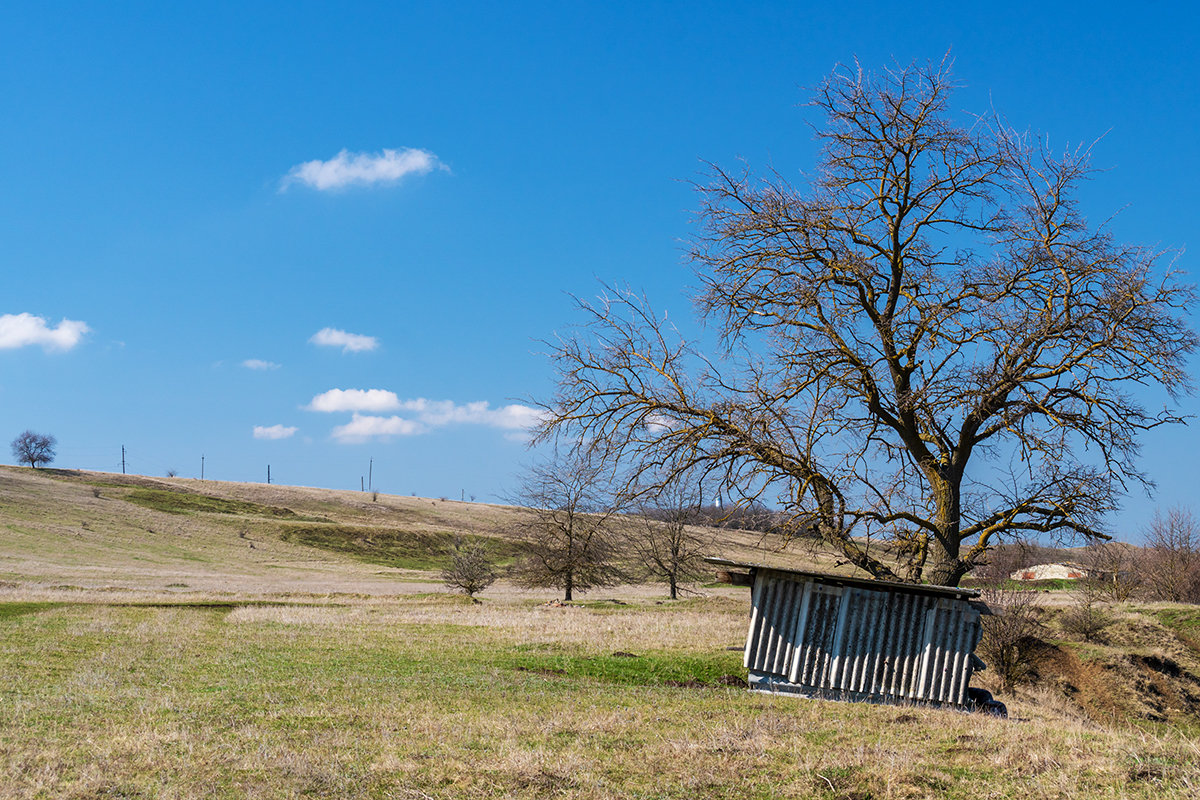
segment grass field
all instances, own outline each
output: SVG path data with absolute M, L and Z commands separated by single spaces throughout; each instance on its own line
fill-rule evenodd
M 1195 797 L 1200 790 L 1200 745 L 1186 724 L 1098 724 L 1056 693 L 1042 688 L 1007 698 L 1011 719 L 917 708 L 835 703 L 755 694 L 722 682 L 740 676 L 748 601 L 745 589 L 708 589 L 683 601 L 665 602 L 661 587 L 625 587 L 590 593 L 580 605 L 546 605 L 554 595 L 494 586 L 478 605 L 442 590 L 428 568 L 373 563 L 358 553 L 287 539 L 288 525 L 463 533 L 500 539 L 492 523 L 515 511 L 487 507 L 451 508 L 447 502 L 269 487 L 96 485 L 89 475 L 46 476 L 0 467 L 0 798 L 487 798 L 960 798 Z M 150 508 L 122 496 L 136 490 L 188 491 L 255 508 L 199 501 L 205 508 Z M 1199 620 L 1185 609 L 1163 608 L 1160 623 L 1190 633 Z M 752 554 L 753 540 L 734 535 L 727 546 L 740 555 Z

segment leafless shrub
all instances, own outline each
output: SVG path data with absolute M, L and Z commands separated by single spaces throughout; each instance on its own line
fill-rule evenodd
M 178 476 L 178 471 L 175 469 L 169 469 L 165 471 L 165 476 L 169 478 L 173 478 Z
M 372 502 L 377 502 L 378 500 L 379 495 L 379 491 L 377 490 L 372 490 Z
M 982 598 L 995 613 L 982 617 L 983 635 L 977 650 L 989 667 L 994 670 L 1004 689 L 1010 692 L 1017 684 L 1029 681 L 1037 676 L 1039 662 L 1048 647 L 1043 639 L 1044 629 L 1035 591 L 993 589 L 984 591 Z
M 464 542 L 461 537 L 455 537 L 450 564 L 440 575 L 448 588 L 459 590 L 474 600 L 474 595 L 488 588 L 497 579 L 497 571 L 491 555 L 485 544 L 479 541 Z
M 1065 632 L 1086 642 L 1098 642 L 1103 640 L 1103 633 L 1113 622 L 1113 618 L 1103 603 L 1103 597 L 1107 587 L 1103 582 L 1087 578 L 1078 582 L 1076 590 L 1072 594 L 1073 603 L 1064 610 L 1058 622 Z

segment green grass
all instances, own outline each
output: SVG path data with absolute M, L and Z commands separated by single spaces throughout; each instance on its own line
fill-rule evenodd
M 193 493 L 143 488 L 137 488 L 131 490 L 121 497 L 126 501 L 145 508 L 171 514 L 185 514 L 208 513 L 265 517 L 294 520 L 308 519 L 297 514 L 292 509 Z
M 494 603 L 491 610 L 444 596 L 324 606 L 229 608 L 224 604 L 109 605 L 93 594 L 87 603 L 41 604 L 40 612 L 4 616 L 0 631 L 0 794 L 6 797 L 245 798 L 594 798 L 760 800 L 779 797 L 902 798 L 1187 797 L 1199 776 L 1195 744 L 1171 736 L 1071 727 L 1024 709 L 1021 720 L 1003 721 L 960 713 L 773 697 L 730 688 L 679 688 L 669 682 L 740 672 L 736 656 L 715 647 L 709 624 L 732 630 L 745 616 L 698 604 L 656 614 L 634 605 L 613 616 L 579 608 L 544 610 Z M 646 647 L 661 638 L 663 613 L 686 634 L 672 647 Z M 617 648 L 639 653 L 637 659 L 612 656 Z
M 1006 590 L 1065 592 L 1074 591 L 1079 588 L 1079 581 L 1074 579 L 1052 579 L 1028 581 L 1008 579 L 994 583 L 967 577 L 960 582 L 964 588 L 977 588 L 981 589 L 992 588 Z
M 1151 612 L 1162 624 L 1173 630 L 1193 636 L 1200 634 L 1200 606 L 1190 608 L 1180 608 L 1158 609 Z
M 721 652 L 684 656 L 670 652 L 656 652 L 618 656 L 614 654 L 555 653 L 549 654 L 530 652 L 526 646 L 517 646 L 511 657 L 498 659 L 497 663 L 516 670 L 563 677 L 567 679 L 586 678 L 619 685 L 658 686 L 677 684 L 695 684 L 713 687 L 720 686 L 719 678 L 732 675 L 745 679 L 741 653 Z
M 63 603 L 53 602 L 11 602 L 7 603 L 0 603 L 0 623 L 23 615 L 39 613 L 60 607 Z
M 281 538 L 285 541 L 343 554 L 367 563 L 406 569 L 423 570 L 440 570 L 448 565 L 456 536 L 460 536 L 465 541 L 482 541 L 488 546 L 499 565 L 512 560 L 516 552 L 514 543 L 490 538 L 434 531 L 417 531 L 378 527 L 323 524 L 319 525 L 285 525 L 281 532 Z

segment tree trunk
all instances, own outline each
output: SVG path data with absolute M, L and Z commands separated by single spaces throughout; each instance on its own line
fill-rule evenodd
M 564 587 L 564 601 L 573 601 L 573 578 L 572 574 L 568 573 L 565 580 Z
M 935 585 L 956 587 L 966 572 L 966 567 L 956 555 L 947 551 L 942 542 L 935 539 L 930 544 L 930 550 L 923 574 L 924 579 L 929 583 Z
M 677 584 L 675 576 L 673 574 L 669 577 L 670 599 L 674 600 L 677 599 Z

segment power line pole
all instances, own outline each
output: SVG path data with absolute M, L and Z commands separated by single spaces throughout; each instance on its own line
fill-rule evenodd
M 369 470 L 367 483 L 367 487 L 373 490 L 373 458 L 371 458 L 369 462 Z
M 122 474 L 126 474 L 126 458 L 125 447 L 126 446 L 122 445 Z
M 205 457 L 202 453 L 201 479 L 202 480 L 204 480 L 205 472 L 204 465 L 205 461 Z
M 271 483 L 271 477 L 270 466 L 268 463 L 267 468 L 267 484 L 270 485 Z

